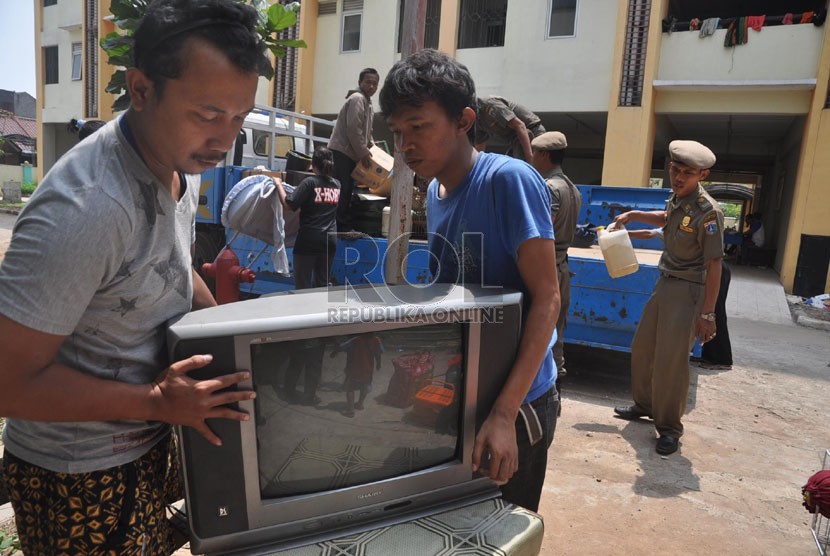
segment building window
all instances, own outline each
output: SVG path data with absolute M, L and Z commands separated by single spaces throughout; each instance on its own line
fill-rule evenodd
M 43 6 L 45 7 L 52 6 L 57 4 L 57 0 L 43 0 Z
M 504 45 L 505 32 L 506 26 L 507 0 L 461 0 L 458 48 L 500 47 Z
M 51 46 L 43 48 L 45 78 L 44 80 L 45 84 L 57 84 L 59 81 L 58 47 L 59 46 Z
M 352 52 L 360 50 L 362 13 L 344 13 L 343 18 L 342 37 L 341 52 Z
M 577 7 L 578 0 L 549 0 L 548 25 L 547 38 L 564 37 L 571 37 L 575 36 Z
M 341 52 L 355 52 L 360 51 L 361 41 L 362 13 L 363 7 L 363 0 L 343 0 Z
M 427 0 L 424 36 L 424 48 L 429 48 L 438 49 L 441 5 L 441 0 Z M 404 12 L 406 0 L 400 0 L 399 5 L 399 17 L 397 47 L 397 52 L 401 51 L 402 44 Z
M 82 76 L 82 43 L 72 43 L 72 68 L 71 79 L 74 81 L 81 80 Z

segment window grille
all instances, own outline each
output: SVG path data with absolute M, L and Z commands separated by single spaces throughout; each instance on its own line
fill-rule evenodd
M 441 0 L 427 0 L 424 36 L 424 48 L 433 48 L 437 50 L 438 46 L 440 23 Z M 400 0 L 399 5 L 399 16 L 397 46 L 397 52 L 400 52 L 402 47 L 402 34 L 404 14 L 404 9 L 406 0 Z
M 623 58 L 619 106 L 641 106 L 642 100 L 647 48 L 647 42 L 651 4 L 650 0 L 629 0 Z
M 99 105 L 98 90 L 99 76 L 98 72 L 99 62 L 99 51 L 98 40 L 99 36 L 98 21 L 98 0 L 86 0 L 85 19 L 84 56 L 85 92 L 85 115 L 89 118 L 99 118 Z
M 275 60 L 275 66 L 272 105 L 277 108 L 294 111 L 296 103 L 296 88 L 298 57 L 298 48 L 288 48 L 285 57 Z M 302 12 L 298 12 L 298 16 L 296 25 L 279 33 L 278 39 L 296 40 L 299 38 L 299 29 Z M 331 3 L 336 6 L 336 2 Z
M 506 26 L 507 0 L 461 0 L 458 48 L 500 47 L 504 45 L 505 32 Z
M 336 0 L 330 1 L 320 1 L 318 4 L 318 16 L 327 15 L 331 15 L 336 14 L 337 6 Z
M 364 4 L 363 0 L 344 0 L 343 5 L 343 12 L 350 11 L 359 11 L 363 10 L 363 6 Z

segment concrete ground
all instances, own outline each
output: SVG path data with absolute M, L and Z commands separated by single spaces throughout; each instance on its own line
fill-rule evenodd
M 801 488 L 822 465 L 822 458 L 830 443 L 830 415 L 826 400 L 830 375 L 830 332 L 794 325 L 781 286 L 772 270 L 734 267 L 727 305 L 735 364 L 730 371 L 711 371 L 694 367 L 680 452 L 664 458 L 654 451 L 655 434 L 650 420 L 628 422 L 613 418 L 612 407 L 630 401 L 628 354 L 566 345 L 569 373 L 564 388 L 564 406 L 553 445 L 540 512 L 546 522 L 542 556 L 592 556 L 600 554 L 673 555 L 813 555 L 818 553 L 810 531 L 812 516 L 802 507 Z M 0 214 L 0 258 L 14 218 Z M 10 509 L 0 506 L 0 526 L 9 524 Z M 190 555 L 185 547 L 176 556 Z
M 818 554 L 810 529 L 813 517 L 802 506 L 801 486 L 822 466 L 825 449 L 830 448 L 830 419 L 825 398 L 830 378 L 830 333 L 794 325 L 778 277 L 770 270 L 734 266 L 727 308 L 735 364 L 730 371 L 710 371 L 694 366 L 680 451 L 666 458 L 654 452 L 655 434 L 650 420 L 629 422 L 613 418 L 612 407 L 630 401 L 628 354 L 567 345 L 569 375 L 564 387 L 564 407 L 553 445 L 540 510 L 546 524 L 541 556 L 594 556 L 600 554 L 672 556 L 749 555 L 801 556 Z M 192 553 L 184 546 L 175 556 L 188 556 Z
M 830 372 L 830 333 L 794 325 L 788 312 L 782 288 L 771 270 L 734 267 L 727 309 L 735 363 L 730 371 L 709 371 L 694 366 L 680 451 L 666 458 L 654 452 L 655 432 L 650 420 L 630 422 L 613 418 L 612 407 L 630 401 L 628 355 L 570 347 L 563 413 L 557 428 L 540 512 L 545 519 L 546 532 L 542 552 L 545 556 L 612 554 L 681 555 L 805 555 L 818 553 L 810 531 L 812 517 L 802 505 L 801 488 L 812 474 L 821 469 L 825 449 L 830 447 L 830 419 L 826 399 Z

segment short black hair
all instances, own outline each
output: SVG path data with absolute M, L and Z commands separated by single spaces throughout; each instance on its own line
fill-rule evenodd
M 359 77 L 358 83 L 362 82 L 365 76 L 368 75 L 374 75 L 378 77 L 379 79 L 379 74 L 377 70 L 374 68 L 369 67 L 365 68 L 360 72 Z
M 477 109 L 476 100 L 475 85 L 467 67 L 445 54 L 433 49 L 425 49 L 416 52 L 394 64 L 386 78 L 379 96 L 381 109 L 384 117 L 388 118 L 401 108 L 422 106 L 426 101 L 433 101 L 443 108 L 450 118 L 457 119 L 461 117 L 465 108 Z M 475 126 L 471 126 L 467 136 L 473 141 Z
M 261 74 L 270 70 L 270 62 L 265 53 L 265 45 L 256 31 L 258 20 L 257 12 L 253 7 L 230 0 L 151 0 L 133 36 L 133 66 L 141 71 L 151 79 L 157 91 L 161 95 L 166 79 L 177 79 L 183 74 L 187 64 L 185 47 L 188 40 L 195 38 L 205 41 L 223 53 L 240 72 Z
M 331 178 L 334 168 L 334 159 L 332 151 L 326 147 L 321 146 L 316 148 L 312 156 L 312 167 L 315 167 L 322 176 Z
M 565 156 L 565 149 L 560 149 L 556 150 L 546 150 L 549 159 L 552 164 L 561 166 L 564 160 Z

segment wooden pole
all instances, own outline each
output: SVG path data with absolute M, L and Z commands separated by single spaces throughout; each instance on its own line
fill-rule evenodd
M 385 266 L 385 275 L 387 284 L 401 284 L 405 282 L 409 237 L 412 227 L 412 202 L 414 179 L 414 174 L 406 164 L 403 156 L 396 148 L 394 154 L 393 181 L 390 203 L 390 218 Z M 423 48 L 425 27 L 427 0 L 404 0 L 404 17 L 401 32 L 402 38 L 401 55 L 402 59 Z

